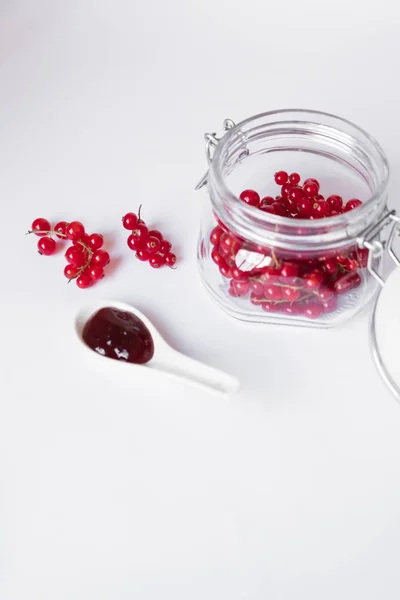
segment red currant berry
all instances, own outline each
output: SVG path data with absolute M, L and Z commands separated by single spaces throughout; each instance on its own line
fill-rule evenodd
M 230 252 L 234 252 L 237 248 L 238 246 L 238 242 L 237 240 L 233 235 L 224 233 L 221 237 L 220 239 L 220 243 L 221 247 L 225 247 L 227 250 L 228 248 Z
M 366 268 L 368 264 L 368 257 L 369 253 L 368 249 L 364 248 L 357 248 L 356 253 L 356 259 L 360 268 Z
M 283 287 L 282 290 L 282 295 L 283 299 L 289 302 L 293 302 L 297 301 L 300 297 L 301 293 L 301 290 L 297 288 L 291 287 Z
M 232 286 L 235 290 L 237 295 L 239 296 L 243 296 L 247 294 L 249 290 L 249 284 L 248 280 L 231 280 L 231 284 Z
M 272 302 L 267 302 L 264 302 L 261 304 L 262 310 L 269 313 L 274 312 L 279 312 L 280 310 L 280 305 L 277 305 Z
M 260 209 L 263 212 L 265 212 L 269 214 L 275 214 L 275 211 L 273 207 L 272 209 L 272 205 L 263 205 L 265 206 L 261 206 Z
M 150 256 L 149 252 L 145 249 L 144 248 L 140 248 L 136 253 L 136 257 L 140 260 L 143 261 L 148 261 L 150 257 Z
M 42 218 L 37 218 L 32 222 L 31 229 L 32 232 L 35 232 L 36 235 L 40 237 L 46 235 L 46 231 L 47 233 L 51 228 L 50 222 L 46 219 Z M 40 231 L 43 233 L 36 233 Z
M 146 225 L 142 223 L 138 223 L 132 231 L 132 235 L 138 239 L 142 240 L 143 241 L 147 238 L 148 234 L 148 229 Z
M 334 311 L 337 309 L 338 303 L 337 297 L 334 294 L 330 299 L 322 301 L 321 304 L 324 313 L 329 313 Z
M 160 253 L 165 255 L 166 254 L 171 251 L 172 245 L 169 241 L 164 240 L 161 243 L 159 251 Z
M 263 207 L 272 205 L 272 204 L 277 200 L 270 196 L 265 196 L 267 197 L 262 198 L 260 202 L 260 207 L 263 208 Z
M 299 273 L 299 269 L 298 265 L 294 263 L 286 262 L 280 267 L 280 279 L 286 280 L 284 279 L 289 278 L 295 278 L 297 277 Z
M 95 251 L 103 247 L 104 240 L 102 235 L 97 233 L 94 233 L 89 236 L 88 237 L 87 244 L 91 250 Z
M 339 214 L 341 211 L 343 206 L 343 202 L 342 198 L 338 195 L 332 195 L 327 198 L 328 205 L 329 204 L 332 211 L 337 211 Z
M 319 317 L 322 313 L 323 312 L 323 308 L 321 304 L 311 303 L 309 303 L 304 306 L 303 314 L 307 317 L 311 319 L 315 319 Z
M 254 190 L 248 189 L 249 190 L 244 190 L 240 195 L 241 200 L 249 205 L 254 206 L 259 206 L 260 201 L 260 197 L 258 193 Z
M 323 273 L 319 271 L 314 271 L 310 273 L 305 277 L 304 282 L 305 287 L 313 291 L 319 289 L 323 283 L 325 278 L 324 277 Z
M 275 302 L 282 299 L 282 288 L 279 286 L 269 283 L 266 284 L 264 288 L 264 292 L 265 296 L 268 300 L 275 301 Z
M 176 263 L 176 255 L 170 252 L 165 255 L 165 264 L 171 267 Z
M 216 264 L 219 266 L 223 264 L 224 264 L 225 261 L 223 256 L 220 253 L 218 249 L 219 248 L 214 247 L 211 252 L 211 257 L 215 264 Z
M 242 271 L 241 269 L 236 266 L 233 266 L 231 270 L 231 276 L 233 279 L 240 280 L 247 279 L 248 277 L 247 272 Z
M 95 281 L 97 281 L 103 278 L 104 276 L 104 270 L 102 267 L 98 266 L 90 266 L 89 270 L 89 274 L 91 278 Z
M 160 254 L 156 253 L 151 255 L 149 259 L 149 263 L 153 268 L 157 269 L 161 267 L 165 262 L 165 258 Z
M 216 246 L 218 245 L 221 237 L 223 233 L 224 233 L 222 228 L 219 226 L 215 226 L 210 235 L 210 240 L 213 245 Z
M 130 249 L 134 251 L 138 251 L 139 249 L 143 247 L 144 243 L 142 240 L 137 238 L 132 235 L 129 235 L 127 239 L 127 244 Z
M 77 286 L 81 289 L 85 289 L 89 287 L 93 284 L 94 280 L 92 279 L 88 273 L 84 272 L 76 279 L 76 282 Z
M 341 276 L 335 281 L 333 286 L 335 291 L 339 294 L 345 293 L 357 287 L 361 284 L 361 279 L 360 275 L 356 272 L 350 272 Z
M 299 174 L 297 173 L 292 173 L 289 177 L 290 184 L 291 183 L 297 186 L 300 182 L 301 178 Z
M 282 186 L 281 193 L 282 197 L 284 198 L 288 198 L 291 190 L 293 186 L 291 184 L 287 183 L 286 183 Z
M 81 240 L 85 234 L 85 230 L 83 225 L 81 222 L 77 221 L 72 221 L 66 228 L 66 233 L 67 239 L 74 240 Z
M 55 225 L 54 230 L 55 231 L 58 238 L 61 239 L 65 239 L 66 237 L 66 229 L 68 225 L 68 223 L 64 221 L 61 221 Z
M 303 197 L 297 205 L 297 206 L 299 213 L 299 217 L 302 218 L 306 219 L 310 217 L 312 213 L 312 204 L 311 200 L 307 197 Z
M 101 249 L 100 249 L 95 252 L 94 252 L 92 257 L 91 260 L 91 265 L 96 266 L 104 267 L 105 266 L 110 262 L 110 258 L 109 253 Z
M 304 196 L 304 192 L 302 188 L 298 186 L 293 186 L 295 187 L 292 187 L 289 193 L 289 197 L 296 205 L 302 200 Z
M 325 200 L 319 200 L 318 202 L 314 202 L 312 206 L 312 216 L 315 218 L 321 218 L 329 216 L 330 212 L 330 207 L 327 201 Z
M 122 219 L 122 223 L 124 228 L 132 231 L 138 223 L 138 219 L 137 215 L 131 212 L 125 215 Z
M 259 306 L 263 303 L 261 302 L 265 302 L 265 298 L 263 296 L 263 292 L 261 295 L 254 292 L 252 292 L 250 296 L 250 302 L 254 305 Z
M 263 297 L 264 295 L 264 286 L 261 281 L 253 280 L 251 281 L 250 282 L 250 288 L 255 296 L 259 297 Z
M 288 179 L 288 173 L 285 171 L 279 171 L 275 173 L 274 177 L 275 183 L 281 186 L 282 186 L 287 183 Z
M 78 274 L 80 270 L 80 268 L 75 266 L 71 264 L 67 264 L 64 269 L 64 274 L 66 278 L 70 280 L 75 278 Z
M 323 267 L 326 273 L 331 274 L 332 274 L 336 273 L 338 266 L 338 262 L 334 259 L 328 259 L 323 262 Z
M 222 263 L 219 267 L 220 274 L 227 278 L 231 278 L 232 275 L 231 270 L 231 269 L 226 263 Z
M 356 208 L 362 205 L 362 203 L 360 200 L 356 199 L 351 199 L 346 203 L 344 211 L 347 212 Z
M 283 204 L 278 202 L 274 202 L 270 207 L 273 211 L 272 215 L 273 214 L 280 216 L 287 216 L 287 210 Z
M 145 246 L 148 252 L 152 254 L 152 253 L 156 253 L 160 248 L 161 244 L 160 240 L 156 237 L 152 236 L 149 236 L 146 241 Z
M 333 291 L 327 287 L 320 287 L 316 292 L 317 297 L 321 302 L 325 302 L 330 301 L 333 296 L 335 295 Z
M 156 230 L 151 230 L 148 232 L 148 236 L 151 236 L 157 238 L 161 243 L 163 239 L 162 233 L 160 231 Z
M 38 252 L 42 255 L 48 256 L 53 255 L 56 249 L 56 241 L 50 237 L 45 236 L 47 237 L 41 237 L 38 241 L 37 245 L 38 249 Z
M 312 198 L 317 195 L 319 190 L 319 183 L 312 180 L 307 180 L 304 184 L 303 189 L 306 196 Z
M 76 246 L 72 246 L 67 249 L 65 253 L 65 257 L 69 263 L 78 268 L 82 267 L 86 264 L 87 260 L 87 253 L 82 247 Z

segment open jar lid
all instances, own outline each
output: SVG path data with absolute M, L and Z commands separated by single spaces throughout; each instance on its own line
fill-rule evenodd
M 400 359 L 398 343 L 400 338 L 400 268 L 396 268 L 390 275 L 381 290 L 377 298 L 372 316 L 371 323 L 372 352 L 379 371 L 382 377 L 395 396 L 400 402 Z

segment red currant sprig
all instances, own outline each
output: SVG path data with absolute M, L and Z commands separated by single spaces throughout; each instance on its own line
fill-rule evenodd
M 157 230 L 149 230 L 145 223 L 141 218 L 141 204 L 137 215 L 131 212 L 126 214 L 122 219 L 123 228 L 132 232 L 127 239 L 128 246 L 131 250 L 136 252 L 136 256 L 140 261 L 148 262 L 154 268 L 159 268 L 165 265 L 172 267 L 176 264 L 176 255 L 171 252 L 172 244 L 168 241 L 163 239 L 162 233 Z
M 66 249 L 65 256 L 68 262 L 64 270 L 64 274 L 68 281 L 76 280 L 77 286 L 82 289 L 88 288 L 96 282 L 104 277 L 104 268 L 110 261 L 110 255 L 102 248 L 104 240 L 102 235 L 97 233 L 87 234 L 83 224 L 78 221 L 66 222 L 61 220 L 52 230 L 49 220 L 42 218 L 36 218 L 27 234 L 34 234 L 40 237 L 38 241 L 38 250 L 40 254 L 48 256 L 55 253 L 57 246 L 57 242 L 54 238 L 64 241 L 69 240 L 73 244 Z

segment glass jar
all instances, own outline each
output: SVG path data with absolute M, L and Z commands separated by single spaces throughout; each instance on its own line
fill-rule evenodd
M 206 133 L 206 144 L 210 168 L 197 187 L 201 188 L 207 183 L 208 199 L 203 216 L 198 247 L 198 256 L 201 278 L 206 288 L 219 306 L 232 316 L 246 321 L 329 327 L 341 324 L 362 309 L 375 293 L 379 284 L 383 250 L 379 232 L 391 216 L 387 208 L 388 162 L 378 143 L 359 127 L 338 117 L 320 112 L 303 110 L 281 110 L 254 116 L 236 125 L 226 119 L 222 138 Z M 261 210 L 242 201 L 239 197 L 244 189 L 256 189 L 260 196 L 276 197 L 280 190 L 274 180 L 274 173 L 281 170 L 300 173 L 302 180 L 315 177 L 320 183 L 320 192 L 326 197 L 336 193 L 345 199 L 358 198 L 363 204 L 352 210 L 324 218 L 289 218 Z

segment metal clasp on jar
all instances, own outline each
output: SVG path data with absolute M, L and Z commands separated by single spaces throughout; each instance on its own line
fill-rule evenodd
M 223 123 L 223 134 L 218 137 L 216 133 L 206 133 L 204 137 L 206 144 L 206 156 L 208 164 L 210 165 L 212 161 L 212 151 L 226 133 L 226 132 L 235 127 L 235 122 L 230 119 L 225 119 Z M 197 185 L 196 184 L 195 190 L 200 190 L 203 186 L 207 184 L 208 176 L 208 169 L 207 171 Z
M 385 212 L 378 222 L 364 231 L 362 236 L 356 239 L 359 247 L 369 249 L 368 258 L 367 269 L 379 284 L 382 286 L 386 283 L 374 267 L 374 261 L 382 255 L 386 249 L 390 257 L 398 268 L 400 265 L 400 260 L 394 249 L 395 235 L 400 233 L 400 217 L 396 215 L 396 211 L 393 210 Z M 387 242 L 382 242 L 375 238 L 380 232 L 388 226 L 391 227 L 389 236 Z

